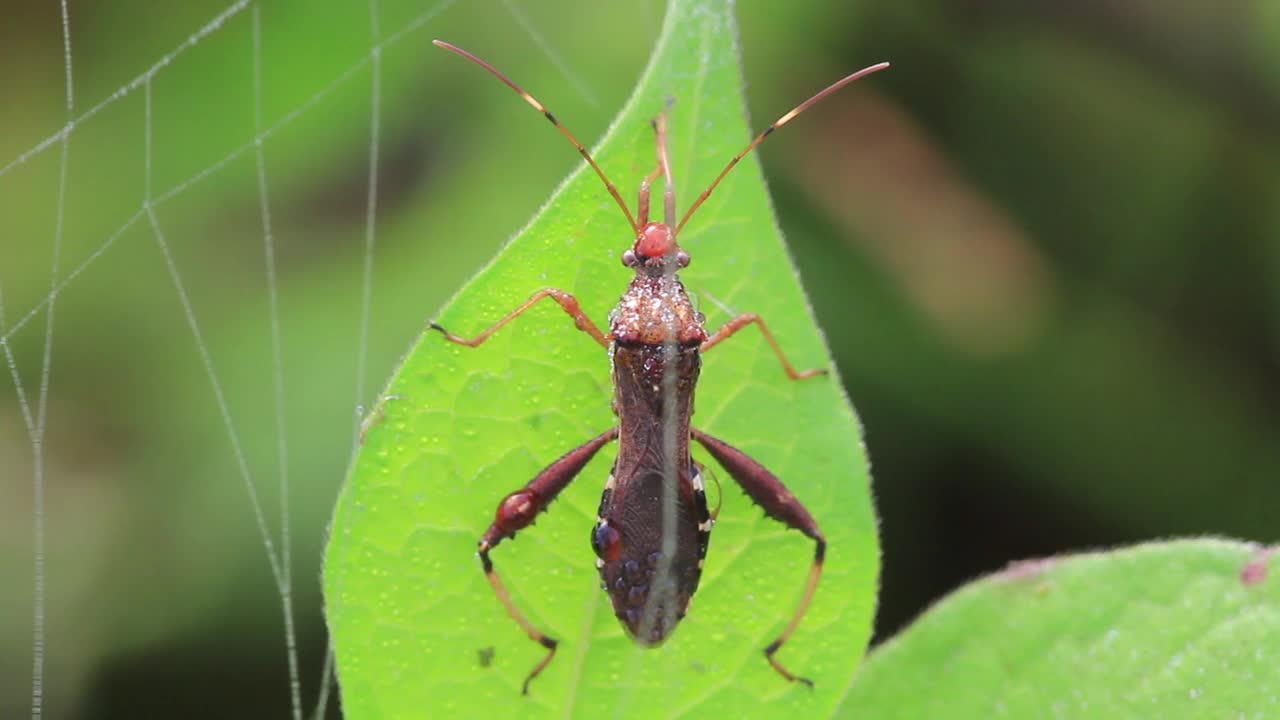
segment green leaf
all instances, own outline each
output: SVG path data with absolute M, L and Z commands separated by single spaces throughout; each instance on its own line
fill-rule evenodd
M 778 659 L 817 682 L 815 691 L 783 681 L 766 662 L 761 650 L 780 633 L 799 599 L 813 553 L 812 541 L 766 518 L 705 455 L 723 489 L 709 482 L 710 503 L 723 501 L 700 587 L 686 619 L 662 648 L 644 649 L 628 640 L 601 588 L 589 539 L 613 450 L 605 449 L 530 530 L 494 550 L 493 560 L 517 604 L 533 623 L 561 642 L 556 659 L 521 698 L 520 682 L 545 653 L 506 614 L 484 578 L 474 551 L 500 500 L 561 454 L 614 424 L 608 355 L 550 302 L 541 303 L 475 350 L 449 344 L 433 332 L 421 337 L 391 381 L 368 423 L 368 432 L 337 506 L 325 567 L 325 592 L 346 717 L 580 716 L 663 717 L 711 709 L 727 717 L 774 715 L 812 717 L 830 714 L 865 650 L 870 632 L 879 561 L 867 466 L 855 417 L 836 375 L 793 383 L 754 327 L 706 355 L 693 423 L 750 453 L 775 472 L 813 513 L 829 542 L 825 574 L 808 614 Z M 594 155 L 629 198 L 656 162 L 650 120 L 672 99 L 669 127 L 677 194 L 687 204 L 752 137 L 744 116 L 736 31 L 727 1 L 699 2 L 672 1 L 654 56 L 637 90 Z M 592 172 L 579 167 L 524 230 L 439 313 L 439 323 L 465 336 L 482 330 L 544 286 L 568 289 L 600 325 L 631 277 L 619 257 L 632 242 L 630 227 Z M 680 236 L 694 263 L 681 275 L 714 328 L 737 312 L 761 313 L 798 368 L 832 365 L 775 224 L 759 167 L 752 157 L 736 169 Z M 511 132 L 529 132 L 533 142 L 565 142 L 512 95 Z M 503 94 L 509 91 L 477 69 L 442 51 L 436 58 Z M 502 193 L 502 168 L 493 168 L 495 200 Z M 531 87 L 553 109 L 555 96 Z
M 933 608 L 904 633 L 873 653 L 841 707 L 841 717 L 908 718 L 1262 718 L 1280 714 L 1280 579 L 1266 574 L 1269 552 L 1245 543 L 1206 539 L 1147 544 L 1126 550 L 1023 563 L 966 587 Z

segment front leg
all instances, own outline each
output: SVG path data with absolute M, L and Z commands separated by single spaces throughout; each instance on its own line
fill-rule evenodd
M 691 434 L 735 480 L 749 497 L 764 510 L 767 515 L 790 528 L 799 530 L 816 542 L 813 565 L 802 598 L 789 623 L 778 637 L 764 649 L 764 653 L 770 664 L 789 681 L 798 681 L 812 687 L 812 680 L 792 674 L 776 660 L 774 655 L 795 630 L 806 611 L 815 592 L 823 566 L 826 542 L 816 522 L 807 510 L 777 477 L 755 460 L 740 450 L 697 429 L 691 429 Z
M 544 288 L 533 295 L 524 303 L 512 311 L 506 316 L 473 338 L 464 338 L 451 333 L 435 322 L 430 323 L 430 329 L 436 330 L 442 333 L 448 341 L 470 347 L 478 347 L 498 330 L 522 314 L 543 298 L 550 297 L 555 300 L 564 312 L 574 319 L 576 328 L 587 333 L 603 347 L 608 347 L 610 338 L 602 333 L 594 323 L 582 310 L 577 299 L 571 293 L 555 288 Z
M 495 570 L 488 553 L 504 539 L 514 537 L 517 532 L 533 524 L 535 519 L 578 474 L 604 445 L 617 438 L 619 430 L 615 427 L 570 451 L 544 469 L 523 488 L 507 496 L 499 504 L 495 519 L 479 542 L 478 551 L 484 572 L 496 595 L 509 614 L 531 639 L 547 649 L 549 653 L 533 668 L 524 681 L 522 690 L 527 696 L 530 682 L 553 660 L 558 642 L 536 628 L 515 605 Z

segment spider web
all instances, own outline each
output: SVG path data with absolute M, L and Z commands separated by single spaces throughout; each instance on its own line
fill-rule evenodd
M 321 109 L 330 98 L 365 82 L 369 100 L 364 126 L 369 138 L 365 163 L 364 224 L 358 269 L 358 326 L 353 330 L 354 377 L 348 426 L 343 432 L 354 458 L 362 411 L 372 400 L 368 384 L 378 236 L 379 182 L 383 135 L 383 60 L 392 49 L 424 49 L 432 38 L 422 31 L 455 2 L 439 0 L 402 15 L 388 33 L 381 27 L 387 15 L 377 0 L 367 0 L 368 49 L 317 89 L 268 122 L 263 43 L 272 29 L 257 2 L 237 0 L 197 24 L 184 40 L 92 105 L 76 95 L 75 9 L 60 0 L 65 125 L 16 153 L 0 153 L 0 199 L 18 194 L 16 188 L 51 160 L 55 165 L 56 207 L 50 235 L 46 292 L 29 292 L 31 247 L 7 245 L 0 259 L 0 350 L 16 403 L 15 414 L 30 457 L 4 464 L 29 482 L 31 523 L 30 668 L 30 717 L 67 714 L 61 690 L 48 673 L 49 650 L 63 651 L 72 642 L 68 628 L 48 627 L 47 612 L 62 601 L 47 589 L 48 571 L 59 574 L 59 563 L 48 555 L 50 524 L 60 534 L 58 505 L 48 503 L 49 493 L 65 480 L 49 464 L 62 451 L 47 440 L 66 411 L 50 400 L 53 383 L 75 381 L 57 376 L 60 298 L 70 289 L 92 284 L 93 270 L 114 255 L 128 253 L 126 263 L 147 256 L 138 246 L 147 245 L 162 280 L 139 276 L 138 283 L 167 282 L 208 384 L 192 401 L 209 404 L 236 478 L 220 478 L 241 485 L 279 604 L 291 717 L 325 717 L 333 690 L 331 648 L 318 669 L 300 665 L 295 602 L 300 592 L 317 605 L 318 583 L 310 577 L 300 585 L 294 578 L 294 489 L 290 480 L 299 473 L 290 465 L 291 403 L 286 317 L 279 278 L 282 259 L 273 207 L 268 158 L 269 143 Z M 255 178 L 257 214 L 254 233 L 261 245 L 259 270 L 264 276 L 269 357 L 263 367 L 239 368 L 208 330 L 208 308 L 199 301 L 212 279 L 194 269 L 183 243 L 188 223 L 175 223 L 161 211 L 186 201 L 197 189 L 217 185 L 241 162 L 251 162 Z M 160 157 L 173 150 L 162 141 L 158 118 L 166 107 L 166 93 L 157 89 L 173 71 L 217 34 L 250 33 L 252 135 L 175 181 L 163 181 Z M 141 201 L 115 209 L 121 218 L 106 231 L 81 232 L 69 188 L 76 187 L 76 147 L 104 141 L 90 130 L 97 120 L 130 104 L 140 107 L 136 131 L 141 138 Z M 257 373 L 270 389 L 270 453 L 256 452 L 254 432 L 235 409 L 244 373 Z M 502 0 L 505 13 L 590 104 L 598 103 L 513 0 Z M 309 484 L 307 492 L 335 493 L 342 469 L 337 467 L 326 485 Z M 7 403 L 0 405 L 0 443 L 10 416 Z M 26 218 L 33 228 L 42 228 L 43 218 Z M 108 307 L 112 298 L 95 294 Z M 330 506 L 331 495 L 317 502 Z

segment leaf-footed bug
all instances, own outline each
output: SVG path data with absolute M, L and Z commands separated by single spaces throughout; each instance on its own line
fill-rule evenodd
M 826 374 L 826 369 L 795 370 L 761 317 L 750 313 L 737 316 L 710 335 L 676 274 L 691 258 L 677 243 L 677 234 L 732 169 L 765 138 L 817 102 L 855 80 L 888 67 L 888 63 L 876 64 L 842 78 L 780 117 L 737 154 L 677 222 L 674 185 L 668 155 L 665 110 L 654 119 L 658 166 L 640 182 L 636 217 L 585 147 L 537 100 L 487 62 L 457 47 L 436 39 L 435 44 L 482 66 L 539 111 L 570 141 L 603 182 L 634 231 L 634 244 L 622 254 L 622 263 L 636 273 L 610 318 L 608 334 L 599 330 L 572 294 L 558 288 L 544 288 L 474 338 L 456 336 L 434 322 L 430 325 L 451 342 L 475 348 L 543 298 L 552 298 L 582 331 L 611 353 L 616 425 L 554 461 L 524 486 L 501 500 L 493 522 L 480 540 L 478 550 L 484 573 L 501 603 L 524 632 L 548 651 L 525 678 L 522 690 L 554 659 L 558 642 L 537 628 L 516 606 L 495 570 L 490 553 L 503 540 L 528 527 L 606 444 L 618 440 L 618 454 L 605 487 L 591 541 L 602 580 L 616 615 L 637 644 L 657 647 L 671 634 L 684 615 L 698 585 L 714 519 L 707 506 L 701 466 L 690 455 L 690 440 L 697 441 L 768 516 L 804 534 L 815 542 L 815 555 L 800 603 L 782 632 L 763 650 L 767 660 L 787 681 L 812 682 L 787 670 L 775 656 L 802 619 L 815 592 L 823 565 L 826 541 L 813 517 L 776 476 L 742 451 L 691 426 L 694 390 L 700 372 L 701 355 L 749 325 L 757 325 L 791 381 Z M 649 220 L 651 185 L 661 177 L 664 184 L 662 222 Z

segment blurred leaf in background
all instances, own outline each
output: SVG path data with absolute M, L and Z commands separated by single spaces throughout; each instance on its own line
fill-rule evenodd
M 845 699 L 840 717 L 912 718 L 1039 717 L 1139 718 L 1270 717 L 1280 701 L 1274 693 L 1280 671 L 1271 652 L 1280 636 L 1280 606 L 1275 601 L 1276 582 L 1267 580 L 1269 558 L 1276 550 L 1220 539 L 1203 538 L 1148 543 L 1115 551 L 1016 563 L 953 594 L 871 655 Z
M 775 3 L 740 7 L 748 106 L 758 125 L 829 77 L 883 58 L 895 64 L 869 91 L 837 96 L 760 152 L 781 224 L 863 423 L 876 473 L 885 562 L 878 631 L 887 636 L 956 583 L 1019 558 L 1160 536 L 1210 532 L 1271 541 L 1280 522 L 1280 212 L 1280 102 L 1276 90 L 1280 21 L 1270 4 L 945 2 L 913 0 L 895 3 Z M 319 615 L 319 553 L 358 415 L 430 314 L 520 226 L 579 161 L 507 97 L 428 50 L 431 36 L 448 37 L 511 69 L 586 140 L 597 138 L 633 87 L 663 16 L 661 4 L 377 2 L 381 73 L 373 301 L 362 394 L 357 398 L 369 168 L 374 27 L 365 4 L 315 6 L 289 0 L 260 7 L 263 147 L 279 276 L 294 579 L 304 695 L 312 705 L 326 645 Z M 57 295 L 47 419 L 48 717 L 281 717 L 289 703 L 280 603 L 209 380 L 150 227 L 135 220 L 144 197 L 145 94 L 140 86 L 77 125 L 70 136 L 60 278 L 89 262 Z M 274 537 L 280 527 L 272 351 L 255 151 L 253 9 L 246 5 L 188 49 L 167 55 L 231 4 L 200 0 L 160 8 L 139 0 L 70 4 L 75 110 L 84 113 L 167 57 L 152 78 L 151 182 L 157 211 L 211 354 Z M 12 164 L 67 124 L 59 8 L 26 0 L 6 6 L 0 40 L 0 281 L 6 338 L 28 397 L 38 396 L 46 317 L 38 308 L 50 291 L 61 143 Z M 0 397 L 0 574 L 0 717 L 27 715 L 31 688 L 32 451 L 11 381 Z

